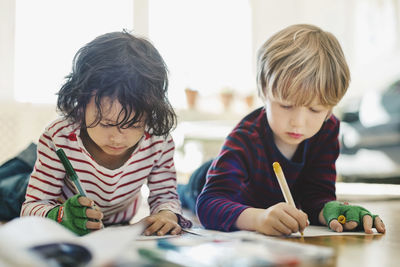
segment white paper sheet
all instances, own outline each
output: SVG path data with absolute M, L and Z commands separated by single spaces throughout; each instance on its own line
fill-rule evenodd
M 309 226 L 305 228 L 304 235 L 303 237 L 307 237 L 328 236 L 334 236 L 355 235 L 376 235 L 381 234 L 376 231 L 376 229 L 372 229 L 373 233 L 371 234 L 366 234 L 365 232 L 357 231 L 347 231 L 339 233 L 331 230 L 328 227 L 324 226 Z M 289 236 L 288 237 L 288 238 L 295 237 L 301 237 L 301 233 L 295 233 Z
M 258 233 L 250 231 L 223 232 L 220 231 L 208 230 L 201 227 L 193 227 L 195 228 L 185 230 L 185 231 L 196 235 L 213 237 L 218 238 L 234 238 L 249 239 L 253 239 L 257 240 L 265 238 L 274 238 L 269 236 Z M 364 232 L 340 232 L 342 233 L 335 232 L 324 226 L 308 226 L 303 233 L 304 235 L 303 237 L 329 236 L 358 235 L 376 235 L 381 234 L 376 231 L 376 229 L 372 229 L 374 234 L 367 234 Z M 289 238 L 297 237 L 301 237 L 301 233 L 294 233 L 289 236 L 283 236 Z
M 164 240 L 168 247 L 175 248 L 178 252 L 175 263 L 182 263 L 184 258 L 189 258 L 197 262 L 192 266 L 217 266 L 230 266 L 235 265 L 240 266 L 239 261 L 245 266 L 273 266 L 302 264 L 306 267 L 315 263 L 322 264 L 328 261 L 334 254 L 334 250 L 331 248 L 295 242 L 291 242 L 284 240 L 249 231 L 223 232 L 210 230 L 206 230 L 201 228 L 193 228 L 191 229 L 185 229 L 185 235 L 180 238 Z
M 156 240 L 161 239 L 176 238 L 180 236 L 181 235 L 172 235 L 168 234 L 166 235 L 161 236 L 153 235 L 148 236 L 142 235 L 138 236 L 134 239 L 137 241 L 143 241 Z
M 14 251 L 26 251 L 35 246 L 53 243 L 67 242 L 84 246 L 92 253 L 92 257 L 91 265 L 96 266 L 112 262 L 120 255 L 122 251 L 142 233 L 144 229 L 143 225 L 135 224 L 137 225 L 110 227 L 97 231 L 93 232 L 81 237 L 74 234 L 54 221 L 43 217 L 32 216 L 18 218 L 11 221 L 0 227 L 0 239 L 2 243 L 6 242 L 8 247 Z

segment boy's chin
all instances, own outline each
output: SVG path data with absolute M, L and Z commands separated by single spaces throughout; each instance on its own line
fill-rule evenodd
M 301 144 L 305 139 L 303 138 L 299 139 L 296 139 L 292 140 L 294 139 L 285 140 L 285 143 L 290 146 L 297 146 Z

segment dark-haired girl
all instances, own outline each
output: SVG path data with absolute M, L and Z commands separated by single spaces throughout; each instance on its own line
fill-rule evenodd
M 55 220 L 74 232 L 80 235 L 99 229 L 106 225 L 129 222 L 136 213 L 140 205 L 141 188 L 146 182 L 150 190 L 148 201 L 150 208 L 150 215 L 144 219 L 146 235 L 156 234 L 160 235 L 180 233 L 182 228 L 192 224 L 181 216 L 181 207 L 176 191 L 176 173 L 174 167 L 174 143 L 169 133 L 176 123 L 176 116 L 167 98 L 168 78 L 167 68 L 160 54 L 150 42 L 124 31 L 109 33 L 99 36 L 79 50 L 74 59 L 72 71 L 58 93 L 58 109 L 63 116 L 50 124 L 39 139 L 37 151 L 38 158 L 30 178 L 25 200 L 21 210 L 21 216 L 43 216 Z M 80 196 L 77 190 L 67 177 L 63 166 L 55 152 L 59 147 L 63 149 L 76 172 L 87 196 Z

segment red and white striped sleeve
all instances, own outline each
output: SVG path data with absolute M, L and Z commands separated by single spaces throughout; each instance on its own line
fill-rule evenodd
M 165 209 L 169 210 L 177 214 L 181 214 L 181 205 L 177 194 L 176 187 L 177 187 L 176 174 L 173 157 L 175 148 L 174 142 L 171 136 L 168 136 L 161 145 L 161 152 L 154 164 L 153 168 L 148 178 L 148 186 L 150 191 L 148 200 L 150 208 L 150 213 L 153 214 Z
M 59 204 L 58 198 L 62 197 L 62 188 L 64 184 L 65 171 L 55 152 L 55 146 L 50 132 L 47 129 L 41 136 L 38 142 L 37 151 L 37 159 L 32 173 L 31 174 L 27 189 L 25 200 L 21 209 L 21 216 L 46 216 L 47 212 Z

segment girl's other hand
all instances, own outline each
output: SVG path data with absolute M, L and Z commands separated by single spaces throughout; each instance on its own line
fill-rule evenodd
M 144 233 L 146 236 L 155 234 L 159 236 L 165 235 L 169 233 L 173 235 L 180 234 L 182 230 L 178 222 L 178 218 L 176 214 L 171 211 L 167 210 L 161 210 L 160 212 L 151 215 L 142 219 L 146 226 Z

